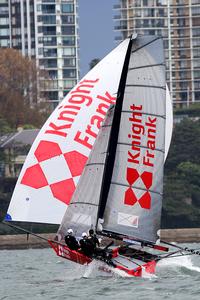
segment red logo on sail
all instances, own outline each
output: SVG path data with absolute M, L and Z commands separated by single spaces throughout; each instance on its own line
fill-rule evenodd
M 149 192 L 149 190 L 152 185 L 153 176 L 151 172 L 144 171 L 142 174 L 139 174 L 137 170 L 133 168 L 127 168 L 127 172 L 126 176 L 127 182 L 128 182 L 130 186 L 125 193 L 124 202 L 124 204 L 132 206 L 136 204 L 137 203 L 139 203 L 140 206 L 145 209 L 150 209 L 151 207 L 151 196 Z M 139 178 L 141 179 L 144 185 L 144 187 L 148 190 L 139 198 L 137 198 L 133 189 L 133 185 Z
M 139 105 L 132 104 L 130 107 L 131 115 L 128 120 L 130 121 L 130 133 L 128 133 L 128 137 L 130 140 L 130 147 L 127 154 L 127 160 L 128 166 L 133 166 L 137 168 L 127 167 L 126 179 L 130 187 L 126 190 L 124 200 L 124 204 L 132 206 L 138 203 L 144 209 L 151 209 L 151 196 L 149 190 L 151 188 L 153 181 L 153 171 L 155 160 L 156 138 L 156 134 L 157 118 L 153 116 L 149 115 L 143 119 L 143 112 L 142 114 L 143 106 Z M 142 169 L 140 168 L 151 171 L 143 171 L 140 175 L 137 169 Z M 141 191 L 145 190 L 144 191 L 141 197 Z M 137 179 L 139 181 L 136 183 Z M 138 198 L 138 194 L 140 195 Z
M 21 184 L 37 189 L 48 187 L 50 188 L 51 192 L 55 198 L 67 204 L 69 204 L 71 198 L 75 190 L 76 182 L 76 177 L 80 176 L 87 160 L 86 156 L 76 151 L 71 151 L 66 153 L 62 153 L 61 149 L 57 143 L 48 141 L 40 141 L 40 142 L 34 154 L 37 161 L 37 163 L 32 166 L 28 167 L 25 172 L 21 181 Z M 60 174 L 56 174 L 55 171 L 59 167 L 63 170 Z

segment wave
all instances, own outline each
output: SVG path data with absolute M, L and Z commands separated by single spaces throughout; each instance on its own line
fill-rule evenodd
M 93 260 L 86 268 L 85 272 L 83 276 L 85 278 L 97 277 L 100 276 L 107 277 L 126 278 L 133 278 L 133 276 L 128 274 L 122 270 L 108 266 L 107 264 L 96 260 Z M 144 270 L 142 272 L 142 278 L 147 278 L 149 279 L 156 278 L 156 275 L 147 273 L 144 268 Z
M 172 257 L 164 259 L 158 262 L 158 263 L 157 267 L 160 268 L 166 267 L 171 268 L 178 267 L 183 268 L 183 267 L 189 270 L 193 271 L 200 272 L 200 267 L 196 266 L 193 264 L 191 256 L 187 256 L 173 257 L 172 255 Z

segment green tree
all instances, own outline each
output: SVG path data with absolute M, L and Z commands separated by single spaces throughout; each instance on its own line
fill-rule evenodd
M 200 148 L 200 120 L 194 121 L 186 117 L 180 124 L 175 125 L 171 146 L 165 167 L 164 193 L 163 206 L 163 221 L 162 226 L 170 228 L 187 227 L 195 227 L 200 226 L 200 162 L 199 158 Z
M 192 163 L 188 161 L 180 163 L 177 167 L 177 172 L 179 176 L 180 179 L 182 179 L 182 181 L 186 183 L 195 185 L 200 186 L 200 165 Z
M 173 135 L 170 149 L 167 161 L 165 167 L 166 172 L 170 172 L 174 171 L 179 164 L 187 161 L 193 163 L 198 163 L 200 162 L 199 158 L 200 148 L 200 120 L 196 121 L 194 121 L 188 118 L 186 118 L 180 123 L 175 126 Z
M 0 116 L 0 136 L 2 135 L 13 131 L 12 129 L 6 120 Z
M 93 58 L 89 64 L 90 69 L 92 69 L 95 65 L 99 63 L 100 59 L 96 58 L 94 58 L 94 60 Z

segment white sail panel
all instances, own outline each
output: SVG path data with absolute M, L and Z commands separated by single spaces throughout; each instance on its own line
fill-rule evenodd
M 133 43 L 125 87 L 119 132 L 116 151 L 114 165 L 108 197 L 105 209 L 103 228 L 105 231 L 112 232 L 137 239 L 155 242 L 157 238 L 157 231 L 159 228 L 162 204 L 163 174 L 163 170 L 165 147 L 165 130 L 166 104 L 164 52 L 161 39 L 153 37 L 138 37 Z
M 27 157 L 17 182 L 5 220 L 36 222 L 60 224 L 63 216 L 73 194 L 78 181 L 94 143 L 103 120 L 110 105 L 115 103 L 120 78 L 129 39 L 127 39 L 117 47 L 109 54 L 97 65 L 76 85 L 55 110 L 42 128 L 33 145 Z

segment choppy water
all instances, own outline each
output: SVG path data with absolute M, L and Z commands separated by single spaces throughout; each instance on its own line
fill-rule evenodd
M 152 299 L 156 300 L 166 299 L 187 300 L 200 299 L 200 256 L 187 256 L 179 258 L 167 259 L 159 263 L 156 276 L 152 276 L 148 278 L 123 277 L 122 274 L 115 274 L 111 277 L 101 277 L 97 275 L 95 265 L 89 268 L 84 267 L 61 259 L 54 255 L 52 249 L 24 250 L 0 251 L 0 300 L 6 299 L 13 300 L 35 299 L 39 300 L 54 299 L 74 299 L 89 300 L 112 299 L 119 300 L 136 299 L 145 300 Z M 200 244 L 192 244 L 187 246 L 193 248 L 200 248 Z

